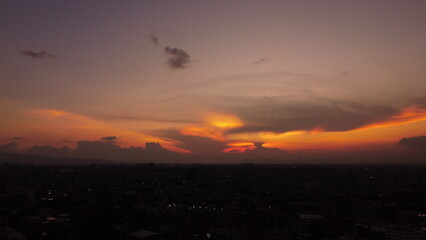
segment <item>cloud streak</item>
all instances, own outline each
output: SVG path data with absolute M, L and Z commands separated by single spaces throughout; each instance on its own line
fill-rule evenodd
M 37 51 L 27 50 L 22 50 L 21 53 L 24 56 L 30 57 L 30 58 L 35 59 L 39 59 L 52 58 L 56 56 L 45 51 L 35 52 Z
M 100 139 L 106 141 L 110 141 L 115 142 L 113 141 L 118 140 L 118 137 L 114 136 L 105 136 L 107 137 L 103 137 Z
M 263 58 L 259 59 L 259 60 L 254 62 L 255 65 L 257 65 L 269 62 L 271 59 L 268 59 Z
M 151 34 L 149 37 L 149 38 L 151 42 L 152 43 L 157 46 L 159 46 L 160 45 L 158 37 L 154 36 L 156 35 Z

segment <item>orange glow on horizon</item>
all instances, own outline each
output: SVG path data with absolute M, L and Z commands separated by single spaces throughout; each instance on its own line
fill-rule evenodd
M 226 133 L 230 129 L 243 126 L 243 122 L 238 117 L 229 114 L 213 113 L 203 114 L 199 123 L 180 128 L 179 132 L 184 135 L 190 135 L 210 138 L 224 143 L 227 147 L 224 152 L 241 153 L 254 147 L 254 142 L 263 142 L 265 147 L 272 147 L 292 151 L 307 149 L 341 150 L 364 146 L 366 148 L 386 146 L 394 146 L 397 141 L 403 137 L 416 136 L 426 133 L 426 117 L 426 109 L 415 106 L 404 109 L 401 113 L 390 118 L 386 121 L 370 124 L 353 130 L 338 132 L 329 132 L 319 127 L 309 130 L 303 130 L 280 133 L 266 132 L 244 133 Z M 75 147 L 76 142 L 82 140 L 94 141 L 106 136 L 116 136 L 120 138 L 116 143 L 122 147 L 139 146 L 144 146 L 146 142 L 158 142 L 165 148 L 177 152 L 186 153 L 190 151 L 179 148 L 176 140 L 147 135 L 140 133 L 137 128 L 117 122 L 108 122 L 88 116 L 57 109 L 28 109 L 21 111 L 28 118 L 24 120 L 7 122 L 13 131 L 6 131 L 8 136 L 21 135 L 28 139 L 19 143 L 20 147 L 29 147 L 36 144 L 60 144 Z M 72 143 L 60 142 L 65 139 L 74 141 Z
M 119 125 L 107 123 L 94 118 L 66 111 L 54 109 L 33 109 L 26 112 L 31 121 L 31 125 L 26 125 L 25 132 L 33 132 L 37 135 L 42 135 L 36 140 L 45 144 L 52 144 L 48 142 L 55 142 L 63 140 L 61 139 L 73 140 L 74 143 L 61 144 L 74 148 L 77 141 L 86 140 L 94 141 L 106 136 L 117 136 L 119 139 L 116 144 L 122 147 L 140 146 L 144 146 L 146 142 L 158 142 L 164 147 L 173 151 L 186 153 L 187 151 L 177 147 L 171 142 L 160 138 L 139 133 L 135 131 L 124 129 Z

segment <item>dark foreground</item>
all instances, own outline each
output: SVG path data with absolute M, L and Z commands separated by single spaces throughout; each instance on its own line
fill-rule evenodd
M 426 221 L 426 166 L 336 166 L 210 165 L 160 165 L 148 164 L 133 166 L 106 166 L 52 167 L 0 165 L 0 239 L 90 239 L 269 239 L 425 239 Z

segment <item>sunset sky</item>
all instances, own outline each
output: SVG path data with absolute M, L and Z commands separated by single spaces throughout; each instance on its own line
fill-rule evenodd
M 315 0 L 167 1 L 149 0 L 133 1 L 66 1 L 62 0 L 36 1 L 0 1 L 0 150 L 23 151 L 35 145 L 77 149 L 79 141 L 98 142 L 105 141 L 122 149 L 144 146 L 146 142 L 156 142 L 168 150 L 184 154 L 246 153 L 256 148 L 282 150 L 294 153 L 305 151 L 373 151 L 411 147 L 397 144 L 400 139 L 426 135 L 426 0 L 349 1 L 333 0 Z M 413 146 L 426 149 L 426 141 Z

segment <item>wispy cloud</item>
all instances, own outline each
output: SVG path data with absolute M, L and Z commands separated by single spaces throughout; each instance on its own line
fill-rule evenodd
M 160 45 L 158 37 L 153 34 L 152 33 L 149 37 L 149 38 L 151 42 L 152 43 L 157 46 L 158 46 Z
M 55 57 L 55 55 L 51 54 L 46 51 L 42 51 L 38 52 L 30 50 L 22 50 L 21 53 L 22 55 L 35 59 L 42 59 Z
M 254 62 L 255 65 L 257 65 L 269 62 L 271 59 L 262 58 Z

